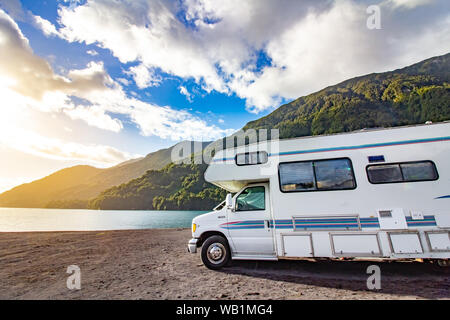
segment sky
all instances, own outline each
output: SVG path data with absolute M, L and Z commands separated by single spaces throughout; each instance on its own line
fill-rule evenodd
M 116 0 L 0 0 L 0 193 L 19 184 L 41 178 L 59 169 L 80 164 L 109 167 L 132 158 L 140 157 L 183 140 L 211 141 L 228 135 L 240 129 L 249 121 L 265 116 L 284 103 L 353 77 L 374 72 L 382 72 L 406 66 L 430 57 L 450 52 L 450 2 L 446 0 L 235 0 Z

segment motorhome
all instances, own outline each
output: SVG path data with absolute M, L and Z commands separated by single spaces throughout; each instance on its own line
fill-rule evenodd
M 187 246 L 191 254 L 200 251 L 203 262 L 208 268 L 219 269 L 230 261 L 240 259 L 269 260 L 309 258 L 336 258 L 431 259 L 446 265 L 450 256 L 450 122 L 437 123 L 384 129 L 361 130 L 347 133 L 310 137 L 265 141 L 220 151 L 216 153 L 204 175 L 207 181 L 228 191 L 227 199 L 211 212 L 193 218 L 192 237 Z

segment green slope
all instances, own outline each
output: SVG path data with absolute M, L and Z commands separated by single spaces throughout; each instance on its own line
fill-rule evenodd
M 368 75 L 351 79 L 298 99 L 280 107 L 270 114 L 260 119 L 248 123 L 243 129 L 271 129 L 276 128 L 280 130 L 280 138 L 286 138 L 343 132 L 366 128 L 381 127 L 388 127 L 411 124 L 423 123 L 427 121 L 442 121 L 450 119 L 450 53 L 443 56 L 431 58 L 408 67 L 390 72 Z
M 143 175 L 147 170 L 160 169 L 171 163 L 171 153 L 174 146 L 169 148 L 160 150 L 149 154 L 143 158 L 128 161 L 107 169 L 101 169 L 89 166 L 76 166 L 58 171 L 42 179 L 18 186 L 0 195 L 0 206 L 5 207 L 29 207 L 78 208 L 85 208 L 87 205 L 87 200 L 96 196 L 103 191 L 113 186 L 122 184 Z
M 191 164 L 173 164 L 173 163 L 160 170 L 150 170 L 144 175 L 125 184 L 120 185 L 107 190 L 94 199 L 90 201 L 89 206 L 92 209 L 113 209 L 144 210 L 174 210 L 178 209 L 189 210 L 204 210 L 211 209 L 225 198 L 226 192 L 204 181 L 204 173 L 207 167 L 206 164 L 199 165 Z

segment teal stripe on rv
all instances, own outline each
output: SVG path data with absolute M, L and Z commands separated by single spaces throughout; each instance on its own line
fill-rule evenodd
M 350 218 L 321 218 L 295 219 L 295 227 L 298 229 L 341 229 L 345 230 L 357 228 L 358 227 L 357 218 Z M 245 221 L 238 221 L 221 224 L 222 228 L 231 230 L 238 229 L 260 229 L 264 228 L 264 220 L 249 220 Z M 414 227 L 437 226 L 436 221 L 434 216 L 430 215 L 431 216 L 424 216 L 424 219 L 417 220 L 413 220 L 412 217 L 406 217 L 406 220 L 408 227 Z M 270 228 L 287 229 L 293 229 L 294 225 L 292 219 L 282 219 L 270 221 Z M 370 217 L 366 218 L 360 218 L 360 222 L 361 228 L 379 228 L 380 226 L 379 221 L 377 217 Z
M 440 137 L 423 139 L 407 140 L 391 142 L 380 143 L 372 144 L 368 144 L 352 146 L 345 146 L 329 148 L 324 148 L 304 150 L 298 150 L 285 152 L 275 153 L 268 154 L 269 157 L 276 156 L 282 156 L 300 154 L 315 153 L 336 151 L 349 150 L 354 150 L 361 149 L 382 147 L 404 145 L 411 144 L 426 143 L 448 141 L 450 141 L 450 136 L 446 136 L 444 137 Z M 213 162 L 234 160 L 234 156 L 233 158 L 229 158 L 213 159 Z

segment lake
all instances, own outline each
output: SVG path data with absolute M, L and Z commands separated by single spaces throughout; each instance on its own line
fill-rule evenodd
M 0 232 L 17 232 L 40 231 L 89 231 L 112 230 L 137 229 L 189 228 L 194 217 L 207 212 L 208 211 L 132 211 L 100 210 L 51 209 L 44 209 L 0 208 Z

